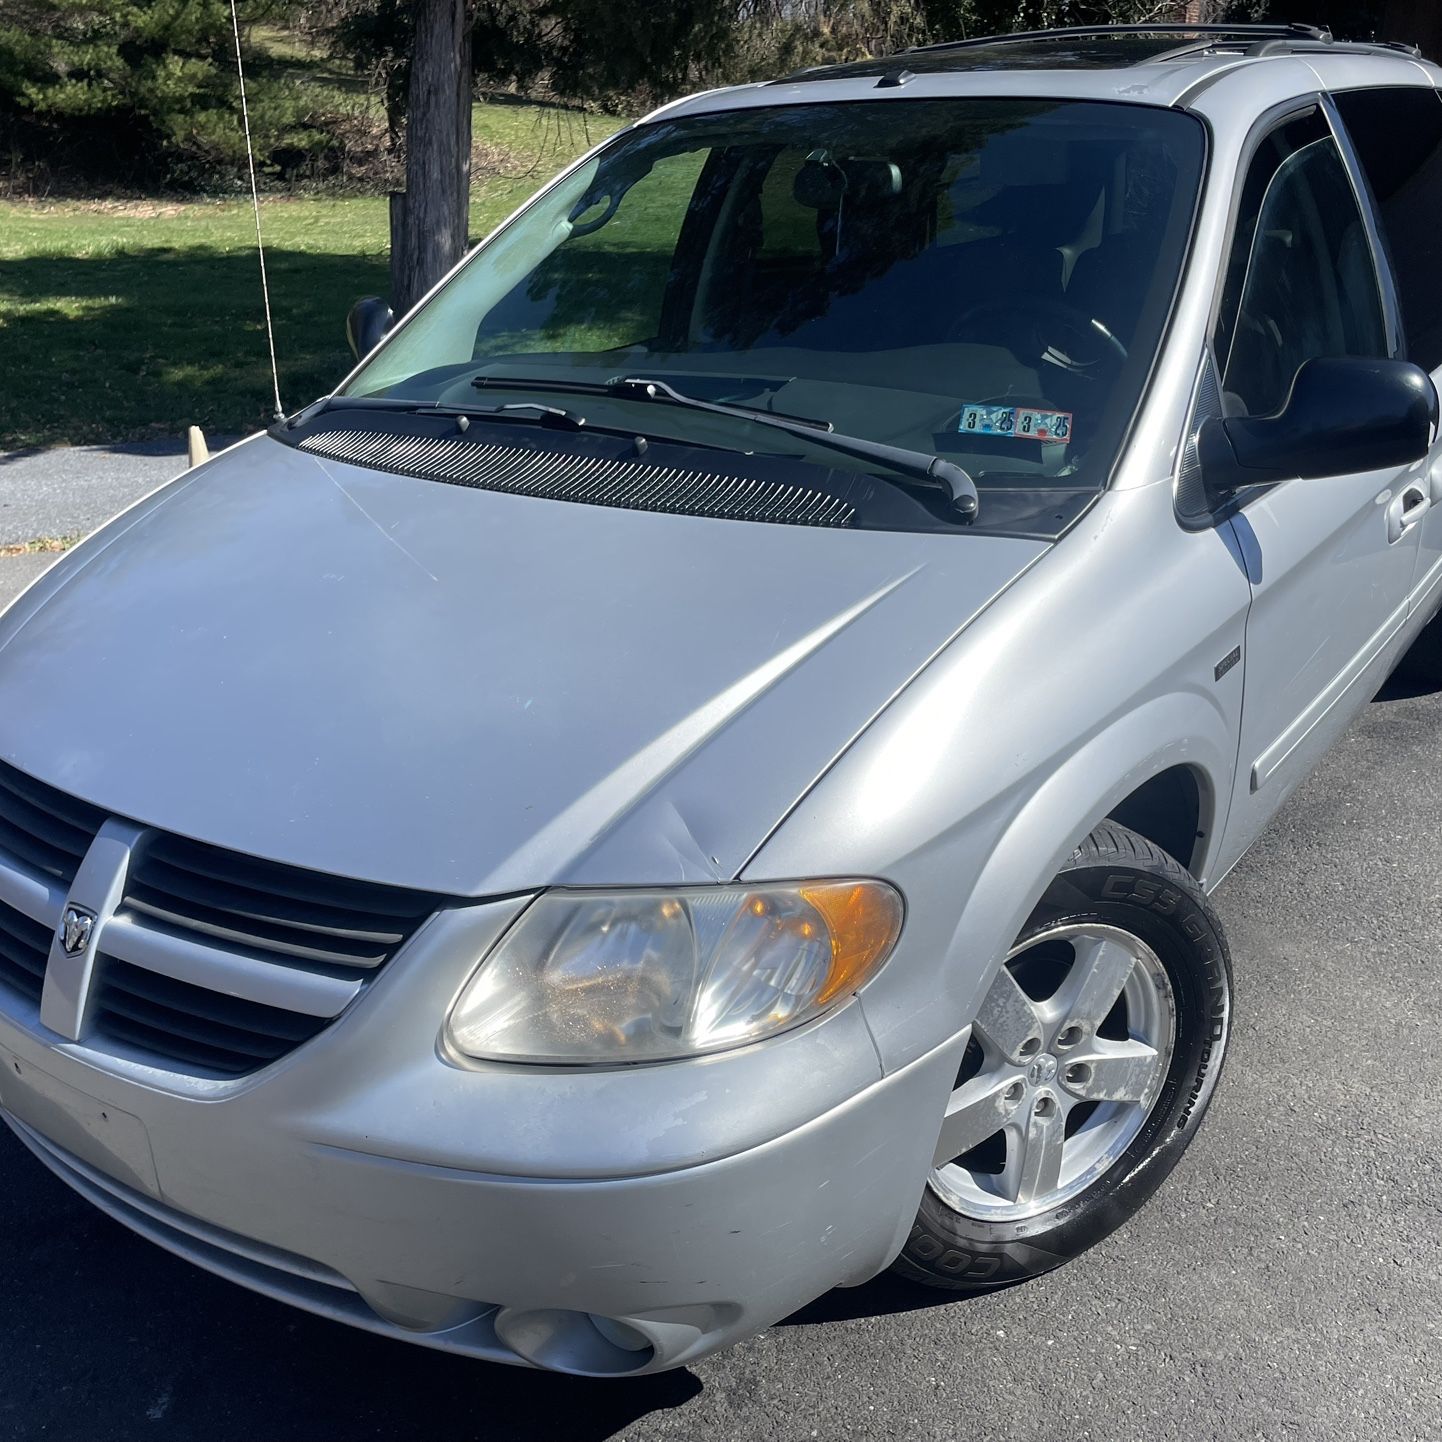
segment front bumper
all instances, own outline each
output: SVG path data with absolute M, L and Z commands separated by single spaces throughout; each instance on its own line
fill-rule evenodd
M 20 1137 L 61 1177 L 125 1224 L 217 1273 L 315 1312 L 446 1350 L 588 1374 L 644 1373 L 684 1363 L 761 1329 L 832 1287 L 865 1281 L 895 1257 L 915 1213 L 959 1051 L 957 1041 L 884 1078 L 858 1003 L 772 1042 L 701 1060 L 607 1072 L 452 1064 L 437 1049 L 440 1020 L 471 968 L 520 907 L 510 901 L 441 913 L 348 1014 L 281 1062 L 236 1083 L 199 1083 L 57 1041 L 32 1018 L 0 1007 L 0 1108 Z

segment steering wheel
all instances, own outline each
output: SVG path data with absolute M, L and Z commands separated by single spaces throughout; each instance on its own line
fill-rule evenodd
M 1004 345 L 1020 359 L 1044 360 L 1085 378 L 1091 367 L 1103 361 L 1114 367 L 1128 360 L 1128 348 L 1101 321 L 1064 302 L 1024 297 L 1006 297 L 978 303 L 966 309 L 954 322 L 948 335 L 948 341 L 975 340 Z

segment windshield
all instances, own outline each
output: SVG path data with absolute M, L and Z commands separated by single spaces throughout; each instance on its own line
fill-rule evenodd
M 351 381 L 345 394 L 473 406 L 484 398 L 472 385 L 481 376 L 532 380 L 537 400 L 555 402 L 544 385 L 652 376 L 693 397 L 830 422 L 839 432 L 943 457 L 968 470 L 980 487 L 1095 489 L 1104 486 L 1152 365 L 1181 268 L 1203 161 L 1204 131 L 1193 117 L 1152 107 L 1029 99 L 896 100 L 750 108 L 647 124 L 626 133 L 542 195 L 476 255 Z M 809 441 L 731 417 L 667 407 L 662 415 L 621 394 L 586 399 L 588 418 L 699 443 L 813 459 Z

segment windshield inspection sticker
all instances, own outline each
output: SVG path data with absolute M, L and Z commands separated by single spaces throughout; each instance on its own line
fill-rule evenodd
M 992 435 L 1051 442 L 1068 442 L 1072 437 L 1072 413 L 984 404 L 967 403 L 962 405 L 958 430 L 965 434 Z

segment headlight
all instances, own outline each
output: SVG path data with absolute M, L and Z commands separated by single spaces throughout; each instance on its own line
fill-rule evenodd
M 902 899 L 892 887 L 878 881 L 848 880 L 796 884 L 697 888 L 676 891 L 548 892 L 527 909 L 465 986 L 446 1024 L 447 1039 L 457 1051 L 470 1057 L 529 1062 L 610 1064 L 681 1057 L 737 1046 L 798 1025 L 852 993 L 875 973 L 895 944 L 902 923 Z

